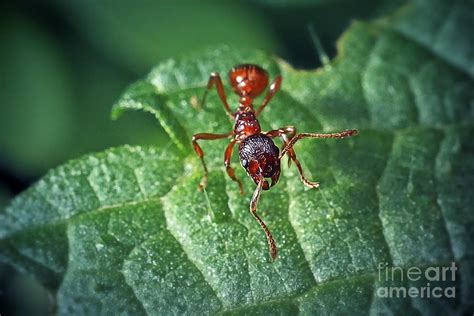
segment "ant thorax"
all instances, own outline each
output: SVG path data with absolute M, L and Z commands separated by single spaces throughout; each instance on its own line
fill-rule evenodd
M 238 111 L 235 116 L 235 120 L 234 133 L 236 140 L 241 141 L 249 136 L 261 133 L 261 128 L 259 123 L 253 111 L 249 111 Z

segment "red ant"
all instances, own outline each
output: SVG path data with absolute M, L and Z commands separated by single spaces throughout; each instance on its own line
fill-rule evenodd
M 192 140 L 194 149 L 200 158 L 204 169 L 204 174 L 198 187 L 201 191 L 206 185 L 208 172 L 204 159 L 204 154 L 197 140 L 212 140 L 229 138 L 230 142 L 227 147 L 224 154 L 224 162 L 228 176 L 239 185 L 240 192 L 243 196 L 242 182 L 235 176 L 234 170 L 231 166 L 231 161 L 234 145 L 239 142 L 239 154 L 241 165 L 257 186 L 250 202 L 250 210 L 265 232 L 268 243 L 270 255 L 274 260 L 277 256 L 277 248 L 274 240 L 264 221 L 257 214 L 257 206 L 262 189 L 267 190 L 278 182 L 280 175 L 280 159 L 288 153 L 288 165 L 293 161 L 297 167 L 302 183 L 310 188 L 319 188 L 319 182 L 312 182 L 305 177 L 301 166 L 296 157 L 293 147 L 296 142 L 303 138 L 340 138 L 357 135 L 358 131 L 354 129 L 335 133 L 324 134 L 316 133 L 304 133 L 296 134 L 296 127 L 290 126 L 262 133 L 257 117 L 280 88 L 282 80 L 280 75 L 276 76 L 267 93 L 262 103 L 255 111 L 253 107 L 253 100 L 265 90 L 269 82 L 269 77 L 267 72 L 259 66 L 251 64 L 244 64 L 233 67 L 229 74 L 230 83 L 235 93 L 240 97 L 239 106 L 236 112 L 232 112 L 226 98 L 222 81 L 218 72 L 211 73 L 202 102 L 204 104 L 207 95 L 213 86 L 216 86 L 217 92 L 229 117 L 236 122 L 231 133 L 221 134 L 201 133 L 193 135 Z M 282 150 L 279 154 L 279 149 L 271 139 L 277 137 L 281 137 L 283 144 Z M 265 178 L 271 178 L 270 185 Z

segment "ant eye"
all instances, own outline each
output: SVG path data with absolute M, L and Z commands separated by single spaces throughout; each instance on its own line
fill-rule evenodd
M 266 173 L 268 173 L 272 172 L 273 168 L 272 165 L 268 165 L 266 168 Z

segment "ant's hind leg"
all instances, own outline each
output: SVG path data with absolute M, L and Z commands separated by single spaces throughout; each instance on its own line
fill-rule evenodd
M 233 168 L 231 166 L 231 159 L 233 151 L 234 146 L 236 142 L 236 140 L 234 140 L 230 142 L 225 151 L 224 158 L 224 163 L 226 167 L 226 171 L 229 177 L 238 184 L 241 196 L 242 195 L 244 194 L 243 189 L 243 187 L 241 181 L 235 176 L 235 172 Z
M 259 107 L 256 112 L 255 111 L 257 117 L 260 114 L 271 99 L 280 89 L 282 79 L 281 75 L 277 75 L 274 80 L 272 84 L 270 86 L 266 96 L 262 103 Z
M 346 130 L 341 132 L 331 133 L 302 133 L 298 134 L 290 139 L 290 140 L 286 145 L 284 149 L 280 152 L 279 158 L 283 157 L 286 153 L 293 149 L 294 144 L 301 139 L 306 138 L 343 138 L 351 136 L 355 136 L 359 134 L 357 129 L 353 129 L 351 130 Z
M 207 86 L 207 90 L 205 92 L 203 98 L 200 105 L 204 105 L 205 101 L 206 101 L 207 95 L 215 84 L 217 92 L 219 96 L 221 100 L 227 113 L 232 120 L 234 119 L 234 115 L 230 108 L 230 107 L 227 101 L 222 81 L 220 76 L 217 72 L 213 72 L 210 76 Z
M 226 138 L 231 134 L 218 134 L 204 133 L 201 133 L 193 135 L 192 140 L 193 146 L 195 151 L 201 160 L 204 171 L 204 175 L 202 178 L 198 187 L 200 191 L 206 186 L 208 175 L 208 170 L 206 164 L 204 160 L 204 153 L 202 149 L 199 145 L 197 141 L 200 140 L 213 140 Z
M 348 130 L 340 132 L 324 134 L 320 133 L 302 133 L 298 134 L 290 139 L 285 145 L 284 149 L 280 153 L 279 157 L 280 159 L 287 153 L 294 152 L 293 145 L 299 140 L 303 138 L 342 138 L 351 136 L 355 136 L 358 134 L 358 130 Z M 315 188 L 319 187 L 319 182 L 313 182 L 306 179 L 304 175 L 300 164 L 298 160 L 297 160 L 295 156 L 293 160 L 300 174 L 300 178 L 303 183 L 307 186 L 311 188 Z

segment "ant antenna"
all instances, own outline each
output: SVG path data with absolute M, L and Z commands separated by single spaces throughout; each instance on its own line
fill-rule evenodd
M 308 24 L 307 27 L 314 46 L 317 52 L 319 59 L 323 66 L 329 65 L 330 61 L 329 57 L 328 56 L 324 50 L 322 46 L 319 38 L 316 32 L 315 32 L 313 24 Z

